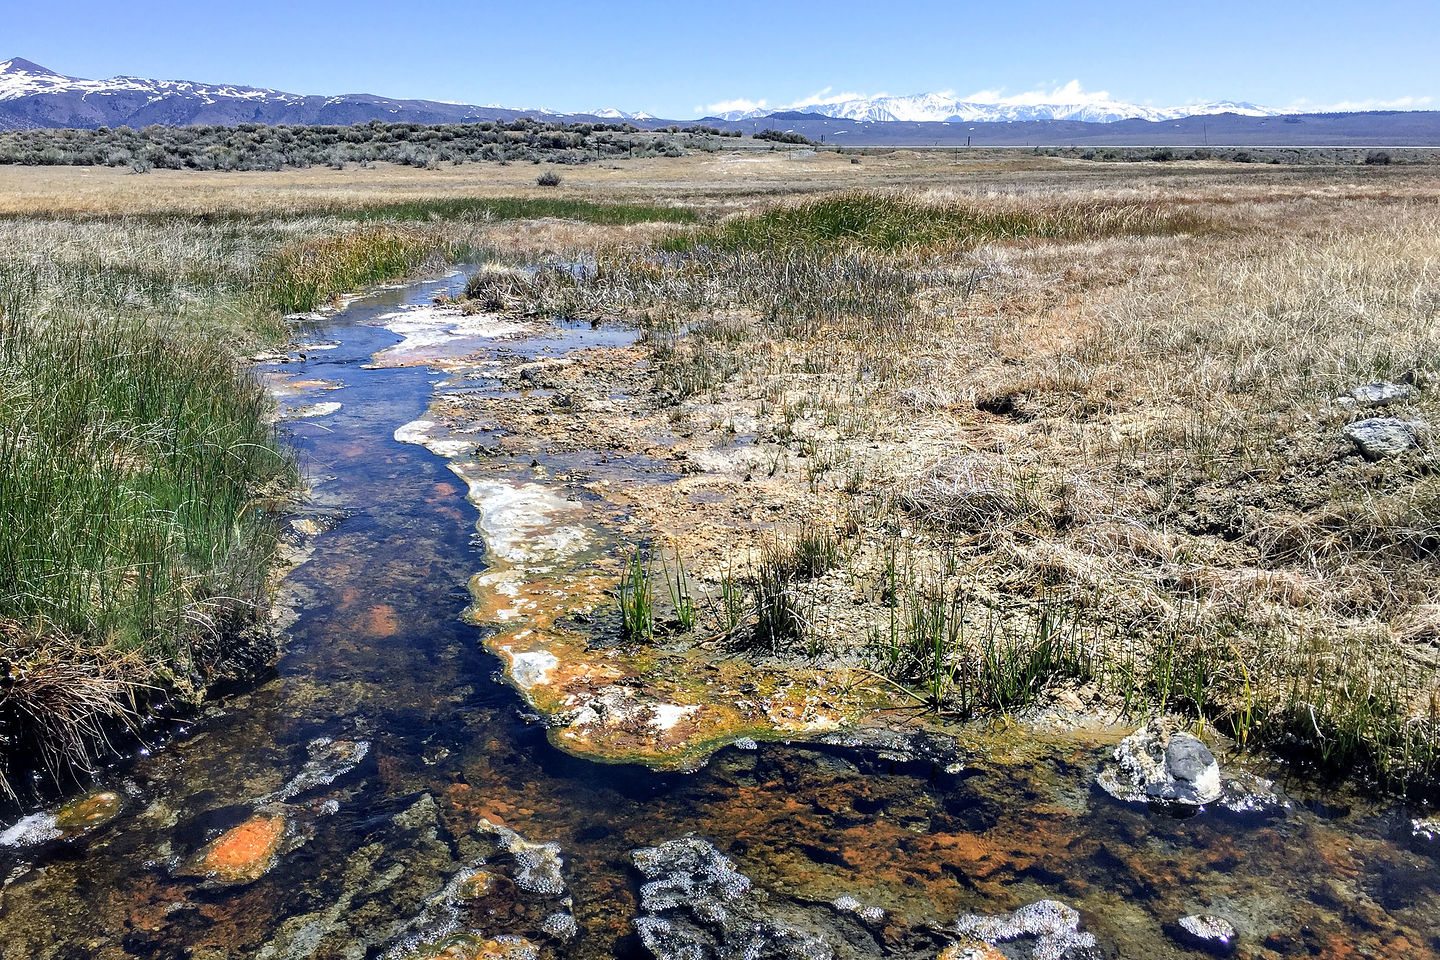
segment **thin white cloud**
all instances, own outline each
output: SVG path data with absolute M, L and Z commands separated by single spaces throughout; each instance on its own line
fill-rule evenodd
M 1289 107 L 1288 111 L 1300 113 L 1354 112 L 1381 110 L 1428 110 L 1434 98 L 1427 96 L 1404 96 L 1391 99 L 1372 98 L 1357 100 L 1347 100 L 1326 104 L 1318 104 L 1306 99 L 1295 100 Z
M 767 99 L 753 100 L 742 98 L 721 101 L 697 108 L 697 112 L 704 112 L 708 114 L 718 114 L 735 111 L 746 111 L 768 109 L 768 103 Z
M 1054 87 L 1048 91 L 1042 88 L 1006 96 L 1003 90 L 981 90 L 960 99 L 980 104 L 1010 106 L 1032 106 L 1046 104 L 1080 105 L 1106 103 L 1112 100 L 1108 91 L 1086 91 L 1078 80 L 1073 79 L 1067 83 Z
M 809 96 L 778 108 L 782 110 L 798 110 L 815 106 L 836 104 L 853 100 L 889 96 L 884 92 L 873 94 L 854 92 L 832 93 L 833 87 L 827 87 Z

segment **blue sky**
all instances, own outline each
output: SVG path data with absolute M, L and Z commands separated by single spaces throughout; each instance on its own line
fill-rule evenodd
M 824 95 L 941 92 L 1012 95 L 1069 84 L 1131 102 L 1170 105 L 1210 99 L 1242 99 L 1270 106 L 1440 106 L 1440 3 L 1270 2 L 1123 2 L 1076 4 L 1029 0 L 793 3 L 749 0 L 589 3 L 555 2 L 464 3 L 451 0 L 316 2 L 262 0 L 234 3 L 0 0 L 0 58 L 20 55 L 71 76 L 106 77 L 117 74 L 251 84 L 302 93 L 368 92 L 394 96 L 573 110 L 612 106 L 683 119 L 728 100 L 764 101 L 772 108 Z

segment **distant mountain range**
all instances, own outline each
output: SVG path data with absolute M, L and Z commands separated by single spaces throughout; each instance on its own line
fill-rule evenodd
M 0 129 L 207 124 L 232 126 L 240 123 L 345 125 L 375 120 L 432 124 L 531 118 L 564 122 L 622 122 L 648 129 L 693 122 L 754 132 L 770 127 L 801 133 L 815 140 L 856 145 L 951 145 L 1179 144 L 1276 145 L 1351 144 L 1440 145 L 1440 113 L 1415 111 L 1295 115 L 1245 102 L 1225 101 L 1166 108 L 1147 107 L 1083 93 L 1073 85 L 1050 94 L 966 100 L 942 94 L 851 99 L 781 112 L 758 110 L 732 111 L 694 121 L 673 121 L 611 108 L 579 113 L 387 98 L 370 94 L 302 95 L 248 86 L 122 77 L 94 80 L 65 76 L 32 62 L 17 58 L 0 62 Z
M 1176 107 L 1154 108 L 1083 94 L 1074 86 L 1055 91 L 1044 100 L 1034 96 L 965 100 L 946 94 L 923 94 L 912 96 L 883 96 L 845 100 L 796 108 L 792 111 L 867 122 L 1013 122 L 1055 120 L 1108 123 L 1131 119 L 1161 121 L 1199 115 L 1233 114 L 1254 117 L 1282 115 L 1282 111 L 1243 102 L 1222 101 Z M 775 114 L 774 110 L 752 110 L 718 113 L 721 119 L 735 121 Z

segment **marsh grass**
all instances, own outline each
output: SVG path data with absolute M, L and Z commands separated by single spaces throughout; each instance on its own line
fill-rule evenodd
M 621 617 L 622 633 L 626 639 L 638 642 L 647 642 L 653 639 L 655 631 L 655 604 L 652 578 L 653 556 L 637 546 L 626 561 L 617 589 L 617 603 Z
M 147 689 L 192 699 L 237 651 L 233 633 L 262 609 L 276 530 L 258 495 L 289 487 L 294 468 L 272 433 L 269 396 L 210 340 L 143 321 L 50 317 L 38 323 L 15 320 L 0 318 L 0 529 L 0 622 L 8 623 L 2 652 L 11 680 L 0 697 L 0 723 L 8 753 L 22 745 L 39 750 L 53 772 L 95 748 L 95 731 L 129 713 Z
M 454 261 L 469 251 L 465 246 L 439 233 L 393 224 L 379 224 L 362 231 L 297 240 L 280 247 L 262 268 L 260 294 L 266 304 L 283 312 L 307 312 L 344 294 L 372 285 L 416 274 L 426 265 Z
M 669 237 L 660 248 L 675 253 L 705 247 L 727 252 L 859 249 L 887 253 L 934 249 L 943 247 L 969 249 L 984 243 L 1039 239 L 1086 239 L 1112 236 L 1193 233 L 1215 229 L 1213 222 L 1190 212 L 1161 204 L 1136 201 L 1080 200 L 979 205 L 957 201 L 940 202 L 901 195 L 866 192 L 853 192 L 790 204 L 782 204 L 758 213 L 736 216 L 714 227 Z
M 870 514 L 857 549 L 899 530 L 918 556 L 960 556 L 971 580 L 958 595 L 954 572 L 909 573 L 895 561 L 869 651 L 880 672 L 934 707 L 966 717 L 1022 709 L 1077 683 L 1139 715 L 1161 710 L 1218 727 L 1249 748 L 1267 748 L 1315 771 L 1356 774 L 1388 790 L 1437 795 L 1440 675 L 1410 650 L 1434 637 L 1437 600 L 1440 491 L 1432 446 L 1396 463 L 1365 464 L 1339 436 L 1345 421 L 1377 413 L 1341 409 L 1333 399 L 1354 385 L 1384 378 L 1416 384 L 1418 398 L 1386 414 L 1437 420 L 1440 283 L 1433 204 L 1378 198 L 1331 202 L 1322 189 L 1262 208 L 1215 195 L 841 195 L 777 205 L 668 237 L 656 247 L 600 251 L 595 273 L 556 297 L 568 310 L 640 317 L 654 375 L 668 402 L 698 411 L 727 397 L 746 396 L 765 436 L 770 480 L 788 475 L 782 464 L 803 457 L 810 496 L 886 505 Z M 753 578 L 754 644 L 765 651 L 808 649 L 807 632 L 826 615 L 782 552 L 770 551 Z
M 647 223 L 694 224 L 700 219 L 695 211 L 687 207 L 642 203 L 607 203 L 560 197 L 503 197 L 499 198 L 443 198 L 328 208 L 320 205 L 308 212 L 321 214 L 330 213 L 340 218 L 365 222 L 397 222 L 473 219 L 486 221 L 556 219 L 572 220 L 605 226 L 626 226 Z

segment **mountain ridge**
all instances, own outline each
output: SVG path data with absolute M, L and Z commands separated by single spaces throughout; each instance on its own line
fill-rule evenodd
M 1118 101 L 1097 95 L 1086 95 L 1073 88 L 1062 88 L 1051 95 L 1057 99 L 1046 101 L 1030 96 L 976 100 L 935 93 L 857 98 L 784 109 L 761 109 L 724 111 L 714 115 L 731 122 L 781 113 L 797 112 L 867 122 L 988 122 L 1056 120 L 1108 123 L 1131 119 L 1140 119 L 1155 122 L 1200 115 L 1280 116 L 1288 112 L 1243 101 L 1212 101 L 1207 103 L 1158 108 Z
M 129 114 L 144 114 L 140 122 L 177 122 L 151 116 L 180 116 L 188 112 L 180 106 L 187 102 L 196 116 L 187 122 L 215 122 L 204 115 L 217 113 L 237 122 L 258 118 L 240 116 L 246 103 L 305 115 L 344 112 L 337 107 L 358 102 L 393 114 L 418 109 L 450 119 L 510 119 L 506 116 L 593 117 L 601 120 L 650 122 L 659 119 L 646 111 L 629 112 L 613 107 L 566 114 L 547 109 L 485 106 L 439 101 L 394 99 L 364 92 L 325 96 L 295 94 L 270 88 L 180 80 L 159 80 L 123 75 L 99 81 L 64 75 L 18 56 L 0 63 L 0 110 L 6 104 L 43 96 L 57 102 L 58 110 L 31 109 L 30 116 L 43 126 L 50 120 L 78 121 L 78 125 L 112 125 L 116 119 L 130 123 Z M 1242 101 L 1222 101 L 1178 107 L 1155 108 L 1112 100 L 1104 95 L 1083 94 L 1074 84 L 1054 91 L 1053 102 L 1034 102 L 1034 95 L 976 100 L 935 93 L 857 98 L 793 108 L 798 112 L 866 122 L 983 122 L 1037 120 L 1075 120 L 1104 123 L 1127 119 L 1165 120 L 1200 114 L 1234 113 L 1251 116 L 1274 116 L 1283 112 Z M 714 117 L 731 122 L 788 112 L 782 108 L 723 111 Z
M 1223 101 L 1180 108 L 1145 108 L 1082 93 L 1075 84 L 1055 92 L 1069 104 L 1039 104 L 1033 96 L 962 100 L 939 94 L 843 100 L 798 110 L 744 111 L 680 121 L 606 107 L 587 114 L 390 98 L 372 94 L 306 95 L 250 86 L 121 76 L 99 81 L 67 76 L 20 57 L 0 62 L 0 130 L 201 125 L 234 126 L 245 123 L 342 126 L 373 121 L 437 124 L 528 119 L 567 123 L 622 124 L 651 131 L 673 125 L 721 126 L 751 134 L 775 127 L 834 145 L 873 146 L 1192 145 L 1395 145 L 1440 146 L 1440 111 L 1381 111 L 1333 114 L 1289 114 L 1241 101 Z M 1118 113 L 1149 111 L 1139 118 L 1118 117 Z

